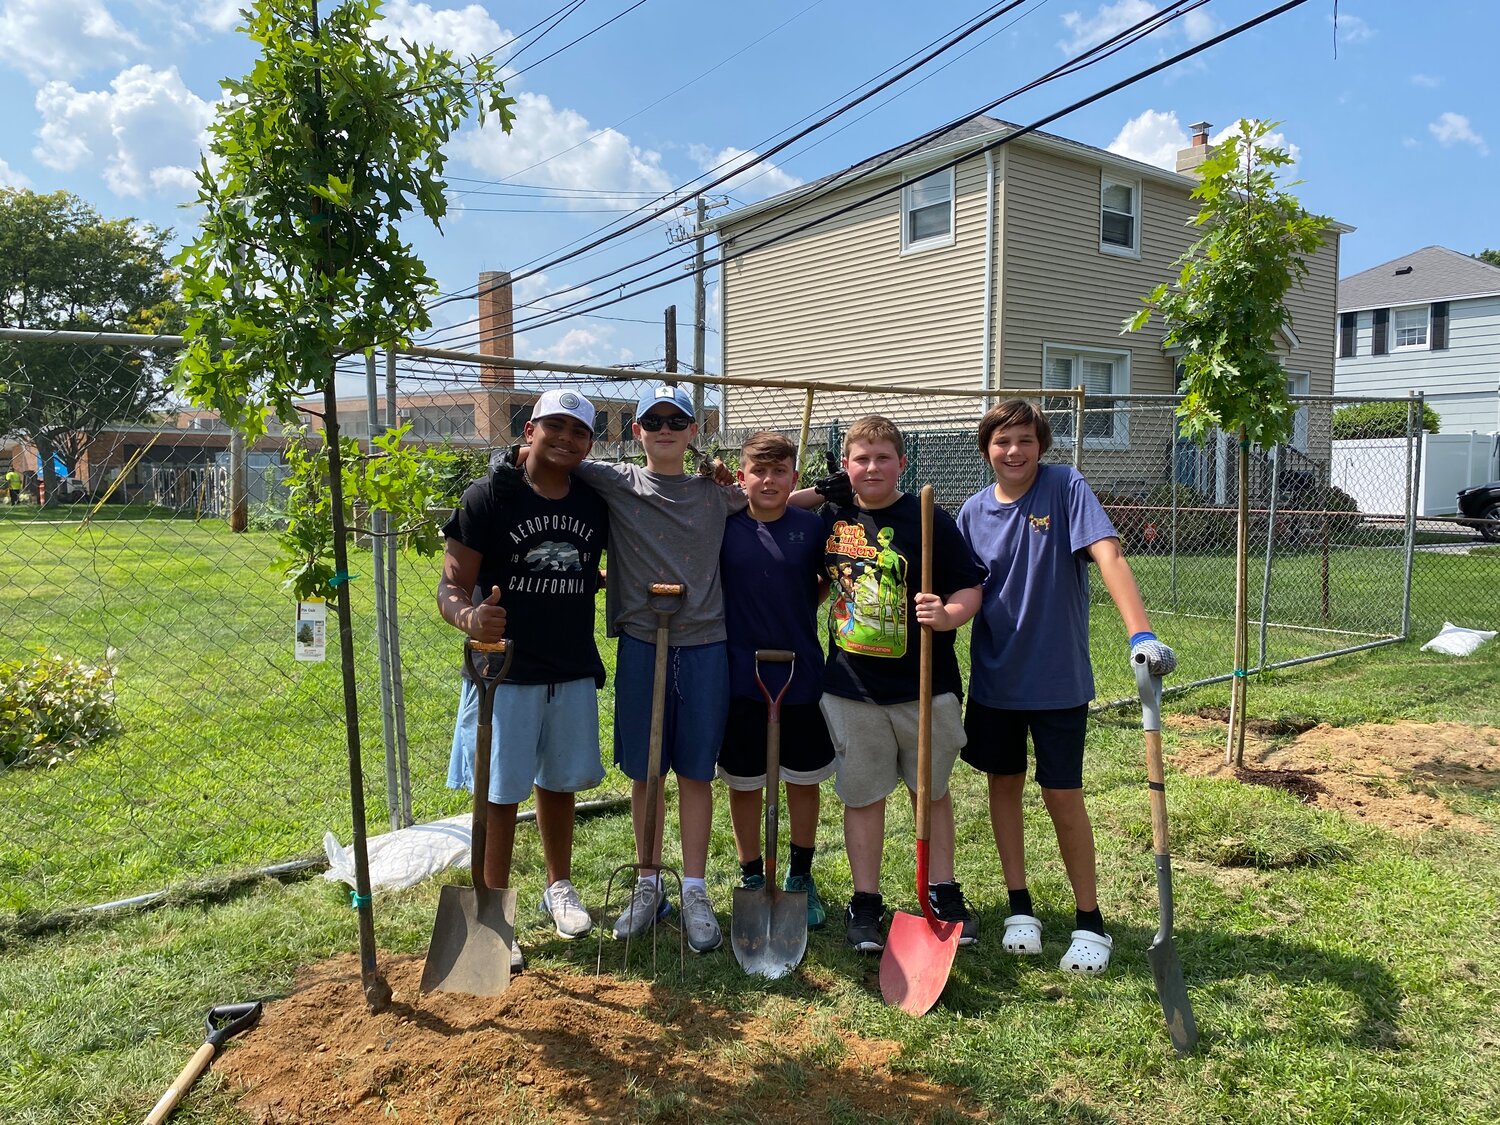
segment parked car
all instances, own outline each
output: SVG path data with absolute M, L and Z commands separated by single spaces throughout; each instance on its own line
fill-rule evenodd
M 1458 523 L 1477 528 L 1485 540 L 1500 541 L 1500 480 L 1460 490 L 1457 494 L 1459 513 Z

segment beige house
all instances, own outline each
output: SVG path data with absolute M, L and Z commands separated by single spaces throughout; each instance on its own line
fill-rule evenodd
M 975 394 L 1083 386 L 1092 394 L 1171 394 L 1176 390 L 1175 359 L 1164 351 L 1159 317 L 1144 332 L 1122 337 L 1120 323 L 1140 307 L 1140 297 L 1176 273 L 1172 265 L 1195 239 L 1193 178 L 1039 131 L 1014 137 L 1019 127 L 980 115 L 906 153 L 903 146 L 835 175 L 727 214 L 713 222 L 723 255 L 723 366 L 727 375 L 966 390 Z M 1282 351 L 1292 393 L 1330 394 L 1333 384 L 1339 234 L 1351 228 L 1337 227 L 1289 302 L 1292 324 Z M 1119 460 L 1146 441 L 1166 459 L 1171 425 L 1143 427 L 1144 414 L 1105 404 L 1085 418 L 1085 456 L 1092 466 Z M 984 399 L 921 399 L 916 417 L 972 425 Z M 757 423 L 768 395 L 730 397 L 727 422 L 733 429 Z M 849 418 L 850 397 L 818 395 L 814 419 Z M 1178 158 L 1178 168 L 1194 168 L 1207 153 L 1207 124 Z M 1059 447 L 1071 446 L 1071 419 L 1060 418 Z M 1296 441 L 1315 443 L 1304 415 Z

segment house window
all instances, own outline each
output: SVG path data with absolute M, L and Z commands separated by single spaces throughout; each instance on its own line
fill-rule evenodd
M 1100 249 L 1107 253 L 1139 255 L 1140 191 L 1139 182 L 1114 179 L 1105 174 L 1101 181 Z
M 902 191 L 902 251 L 906 252 L 953 244 L 954 238 L 954 176 L 951 168 L 905 184 Z
M 1350 357 L 1356 355 L 1356 338 L 1357 314 L 1352 312 L 1340 313 L 1339 320 L 1339 337 L 1338 354 L 1339 358 Z
M 1429 309 L 1426 305 L 1413 307 L 1392 309 L 1393 349 L 1427 347 L 1428 339 L 1428 319 Z
M 1129 353 L 1049 345 L 1044 345 L 1043 389 L 1072 389 L 1082 384 L 1087 396 L 1083 426 L 1086 446 L 1121 448 L 1128 444 L 1128 425 L 1125 409 L 1107 400 L 1104 396 L 1127 394 L 1129 389 Z M 1044 401 L 1057 445 L 1071 445 L 1073 438 L 1073 400 L 1050 397 Z
M 511 404 L 510 413 L 510 434 L 517 439 L 523 437 L 525 423 L 531 419 L 532 403 Z
M 1296 407 L 1293 416 L 1292 428 L 1288 441 L 1289 447 L 1299 452 L 1306 453 L 1308 445 L 1309 407 L 1304 404 Z M 1286 385 L 1288 396 L 1304 397 L 1310 394 L 1310 372 L 1293 372 L 1287 374 Z

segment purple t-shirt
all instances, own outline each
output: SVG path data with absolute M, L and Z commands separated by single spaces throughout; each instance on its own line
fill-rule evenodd
M 972 631 L 970 697 L 991 708 L 1044 710 L 1077 707 L 1093 700 L 1095 688 L 1089 655 L 1089 601 L 1086 547 L 1118 534 L 1085 479 L 1071 466 L 1041 465 L 1032 488 L 1016 503 L 1000 503 L 992 485 L 967 499 L 956 521 L 976 561 L 987 569 L 981 608 Z
M 727 517 L 720 559 L 731 689 L 734 698 L 763 698 L 755 679 L 754 658 L 755 649 L 789 649 L 796 654 L 791 683 L 782 704 L 815 703 L 821 696 L 824 660 L 819 637 L 818 592 L 823 560 L 823 522 L 817 514 L 789 507 L 776 521 L 760 522 L 744 510 Z M 785 668 L 762 673 L 768 688 L 775 694 L 786 681 Z

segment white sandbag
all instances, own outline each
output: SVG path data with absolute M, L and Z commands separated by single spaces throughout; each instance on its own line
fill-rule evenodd
M 1431 640 L 1421 647 L 1421 651 L 1434 651 L 1456 656 L 1466 656 L 1472 654 L 1480 645 L 1496 636 L 1497 632 L 1463 628 L 1446 621 L 1441 631 Z
M 372 891 L 410 887 L 434 874 L 469 861 L 471 844 L 471 814 L 467 813 L 443 820 L 421 824 L 368 838 L 367 847 Z M 343 881 L 353 888 L 356 884 L 353 847 L 342 847 L 332 832 L 326 832 L 323 840 L 330 867 L 323 877 L 329 881 Z

